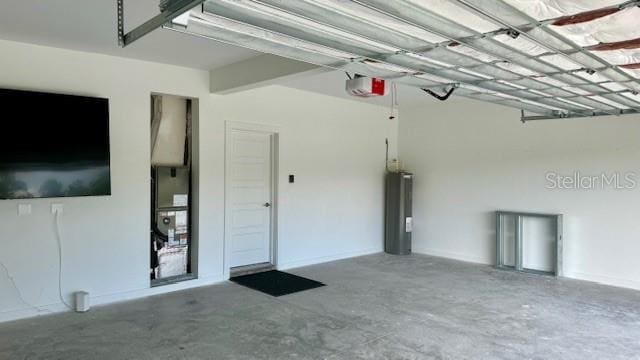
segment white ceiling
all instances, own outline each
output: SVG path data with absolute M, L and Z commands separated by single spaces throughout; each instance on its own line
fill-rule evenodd
M 249 58 L 260 54 L 254 51 L 215 42 L 162 29 L 156 30 L 141 40 L 124 49 L 117 47 L 116 0 L 20 0 L 3 2 L 0 12 L 0 39 L 120 56 L 202 69 L 211 69 Z M 125 26 L 128 31 L 157 14 L 159 0 L 125 0 Z

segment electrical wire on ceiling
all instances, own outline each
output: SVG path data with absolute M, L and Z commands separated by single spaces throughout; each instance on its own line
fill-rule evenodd
M 446 92 L 443 96 L 429 89 L 421 89 L 425 92 L 435 98 L 441 101 L 446 101 L 453 93 L 457 87 L 455 86 L 451 86 Z
M 389 172 L 389 165 L 388 167 L 389 159 L 389 142 L 388 138 L 385 138 L 385 172 Z
M 395 82 L 392 82 L 390 87 L 391 99 L 390 114 L 389 119 L 393 121 L 396 117 L 396 109 L 397 111 L 399 105 L 398 102 L 398 96 L 397 87 Z

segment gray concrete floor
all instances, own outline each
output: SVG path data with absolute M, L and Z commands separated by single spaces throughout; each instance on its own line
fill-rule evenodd
M 230 283 L 201 288 L 97 308 L 86 314 L 62 314 L 0 324 L 0 359 L 340 359 L 640 359 L 640 292 L 576 281 L 494 270 L 490 267 L 419 255 L 401 257 L 379 254 L 296 269 L 291 272 L 324 282 L 329 286 L 278 298 L 274 298 Z

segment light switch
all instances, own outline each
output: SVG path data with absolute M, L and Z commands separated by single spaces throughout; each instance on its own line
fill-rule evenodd
M 31 215 L 32 209 L 32 208 L 31 204 L 18 204 L 18 215 L 20 216 L 24 216 Z
M 51 213 L 54 214 L 59 213 L 57 214 L 62 214 L 64 209 L 64 208 L 63 204 L 59 203 L 54 203 L 52 204 L 51 205 Z

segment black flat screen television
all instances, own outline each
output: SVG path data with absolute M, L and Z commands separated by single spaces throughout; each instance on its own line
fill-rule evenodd
M 99 196 L 111 195 L 109 124 L 109 99 L 14 90 L 0 89 L 0 199 L 50 198 L 56 197 Z

